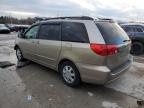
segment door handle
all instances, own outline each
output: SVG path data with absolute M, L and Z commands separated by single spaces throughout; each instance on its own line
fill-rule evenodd
M 39 43 L 39 41 L 32 41 L 32 43 L 40 44 Z

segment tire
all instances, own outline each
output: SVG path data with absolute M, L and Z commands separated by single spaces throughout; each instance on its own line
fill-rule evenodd
M 143 53 L 144 49 L 144 47 L 142 43 L 140 42 L 133 42 L 131 48 L 131 54 L 135 55 L 139 55 Z
M 16 54 L 18 61 L 24 61 L 25 60 L 22 53 L 21 49 L 18 47 L 16 49 Z
M 68 87 L 74 87 L 72 88 L 77 87 L 80 85 L 81 81 L 79 72 L 75 65 L 71 62 L 67 61 L 65 62 L 61 65 L 59 70 L 61 74 L 62 79 L 66 85 L 70 86 Z

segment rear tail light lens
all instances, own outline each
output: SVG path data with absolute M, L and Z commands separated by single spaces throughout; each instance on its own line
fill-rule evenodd
M 101 55 L 102 56 L 114 55 L 114 54 L 118 53 L 118 49 L 117 45 L 112 45 L 98 44 L 90 44 L 91 49 L 97 54 Z

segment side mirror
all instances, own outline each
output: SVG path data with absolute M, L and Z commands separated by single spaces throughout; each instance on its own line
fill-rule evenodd
M 23 34 L 21 31 L 18 35 L 19 38 L 25 38 L 24 32 Z
M 21 38 L 25 38 L 25 36 L 23 32 L 21 35 Z

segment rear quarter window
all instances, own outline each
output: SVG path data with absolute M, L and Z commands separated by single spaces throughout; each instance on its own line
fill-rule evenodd
M 110 23 L 108 22 L 104 23 L 106 22 L 102 22 L 100 23 L 96 23 L 96 24 L 104 39 L 107 45 L 108 44 L 117 44 L 115 45 L 119 44 L 123 44 L 124 42 L 124 40 L 129 40 L 129 38 L 127 34 L 125 32 L 119 25 L 115 23 Z

